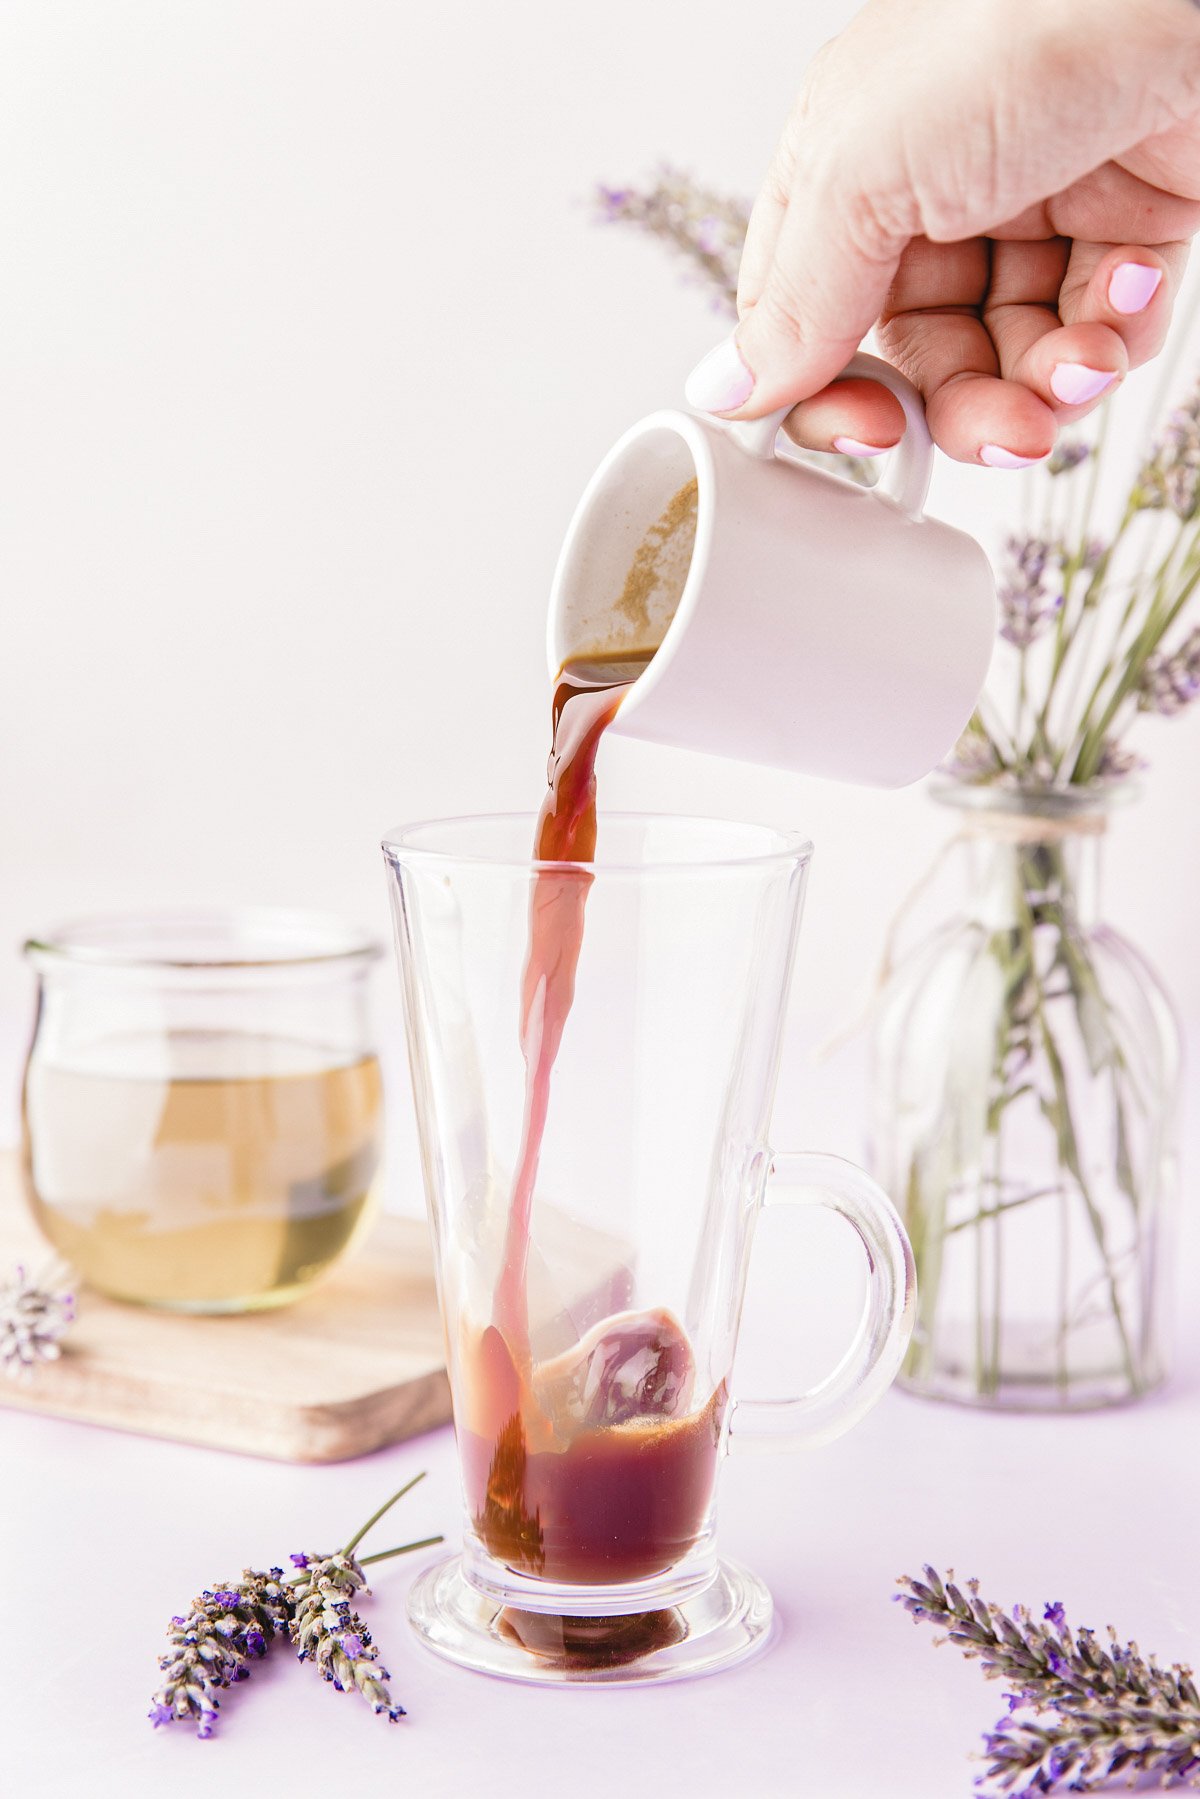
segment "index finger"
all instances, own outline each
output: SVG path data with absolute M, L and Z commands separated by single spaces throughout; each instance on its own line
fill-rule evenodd
M 795 158 L 786 131 L 776 148 L 766 177 L 752 208 L 739 266 L 737 292 L 737 309 L 739 318 L 758 301 L 765 285 L 774 255 L 776 243 L 787 208 L 789 193 L 794 176 Z
M 753 417 L 816 394 L 839 374 L 879 316 L 898 265 L 908 233 L 876 216 L 869 202 L 841 190 L 838 171 L 825 160 L 812 164 L 801 156 L 761 294 L 743 313 L 737 333 L 737 351 L 751 382 L 744 398 L 727 416 Z

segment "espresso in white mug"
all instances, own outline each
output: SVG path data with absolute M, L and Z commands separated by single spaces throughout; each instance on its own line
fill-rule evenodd
M 549 613 L 548 656 L 552 674 L 573 662 L 641 657 L 646 660 L 609 727 L 615 733 L 862 784 L 899 788 L 925 775 L 944 757 L 970 716 L 987 673 L 994 636 L 994 584 L 987 558 L 972 537 L 922 513 L 934 457 L 920 396 L 898 372 L 872 356 L 858 355 L 842 374 L 876 380 L 898 395 L 908 426 L 880 487 L 865 489 L 790 455 L 779 437 L 784 411 L 746 425 L 674 409 L 654 413 L 625 433 L 598 468 L 575 511 L 556 568 Z

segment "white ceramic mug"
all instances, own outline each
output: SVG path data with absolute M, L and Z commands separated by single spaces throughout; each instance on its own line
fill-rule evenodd
M 781 452 L 783 409 L 759 421 L 732 424 L 681 410 L 663 410 L 640 421 L 618 441 L 592 477 L 571 521 L 555 573 L 549 614 L 548 655 L 552 676 L 568 659 L 655 650 L 610 727 L 619 734 L 863 784 L 898 788 L 923 776 L 944 757 L 970 716 L 987 672 L 996 626 L 993 576 L 981 547 L 965 533 L 922 514 L 934 457 L 921 399 L 909 382 L 888 364 L 859 353 L 838 378 L 866 377 L 890 388 L 904 407 L 908 427 L 880 487 L 868 490 Z M 695 480 L 695 501 L 671 509 Z

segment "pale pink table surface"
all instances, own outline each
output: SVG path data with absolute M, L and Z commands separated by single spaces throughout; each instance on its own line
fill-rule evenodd
M 227 1699 L 218 1737 L 202 1744 L 180 1726 L 153 1732 L 145 1718 L 165 1622 L 202 1586 L 292 1551 L 333 1547 L 413 1471 L 429 1469 L 386 1540 L 457 1529 L 453 1442 L 448 1430 L 352 1464 L 303 1470 L 0 1411 L 0 1792 L 5 1798 L 212 1799 L 214 1794 L 409 1794 L 415 1799 L 521 1799 L 558 1793 L 584 1799 L 675 1799 L 676 1795 L 825 1799 L 957 1799 L 970 1793 L 979 1734 L 1001 1714 L 1003 1693 L 889 1601 L 895 1575 L 929 1560 L 981 1578 L 986 1593 L 1004 1602 L 1062 1599 L 1073 1622 L 1115 1626 L 1167 1661 L 1200 1658 L 1200 1327 L 1190 1300 L 1200 1263 L 1193 1171 L 1200 1167 L 1200 1119 L 1187 1121 L 1177 1369 L 1167 1390 L 1135 1408 L 1074 1418 L 999 1417 L 929 1405 L 893 1392 L 851 1436 L 808 1456 L 728 1461 L 722 1474 L 721 1546 L 766 1577 L 778 1604 L 780 1635 L 766 1655 L 726 1675 L 648 1690 L 538 1690 L 476 1676 L 429 1657 L 410 1639 L 403 1605 L 413 1566 L 385 1563 L 367 1612 L 410 1717 L 392 1727 L 279 1652 Z M 800 1328 L 810 1362 L 829 1352 L 854 1287 L 849 1261 L 829 1228 L 810 1237 L 785 1220 L 757 1258 L 739 1377 L 748 1391 Z M 853 1151 L 862 1104 L 854 1067 L 809 1081 L 779 1138 Z

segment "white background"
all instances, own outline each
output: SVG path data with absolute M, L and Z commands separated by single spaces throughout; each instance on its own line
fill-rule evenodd
M 32 998 L 18 943 L 73 913 L 159 904 L 258 901 L 327 907 L 386 928 L 378 839 L 390 824 L 435 812 L 532 806 L 538 797 L 548 734 L 542 622 L 551 568 L 573 502 L 601 452 L 636 416 L 679 397 L 684 375 L 724 327 L 654 244 L 591 222 L 592 184 L 641 177 L 664 155 L 735 191 L 757 185 L 806 58 L 851 9 L 763 0 L 746 9 L 695 0 L 406 4 L 299 0 L 7 0 L 0 23 L 0 738 L 0 1010 L 14 1051 Z M 794 1082 L 816 1041 L 854 1009 L 880 949 L 887 919 L 948 829 L 921 791 L 878 795 L 614 741 L 605 752 L 604 801 L 740 814 L 804 827 L 818 844 L 799 978 Z M 1143 804 L 1118 822 L 1109 856 L 1110 910 L 1162 966 L 1189 1016 L 1200 1014 L 1194 803 L 1200 716 L 1143 733 L 1156 767 Z M 994 545 L 1018 505 L 1019 476 L 944 467 L 933 505 Z M 0 1106 L 13 1094 L 12 1053 L 0 1069 Z M 392 1025 L 399 1005 L 389 978 L 381 995 Z

